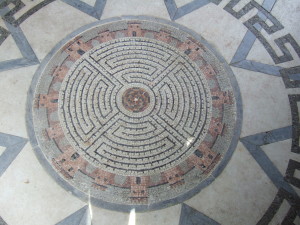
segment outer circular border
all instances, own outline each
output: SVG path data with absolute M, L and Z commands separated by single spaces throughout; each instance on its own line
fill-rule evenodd
M 26 119 L 27 131 L 30 142 L 39 161 L 45 169 L 59 185 L 77 197 L 84 201 L 89 202 L 98 207 L 123 212 L 128 212 L 132 209 L 134 209 L 138 212 L 143 212 L 151 210 L 156 210 L 172 206 L 173 205 L 181 203 L 192 197 L 214 181 L 218 174 L 219 176 L 229 161 L 237 145 L 240 136 L 242 124 L 242 101 L 238 84 L 234 75 L 231 69 L 223 57 L 203 38 L 200 35 L 184 26 L 178 24 L 167 20 L 148 16 L 123 16 L 121 17 L 115 17 L 92 23 L 84 26 L 69 34 L 54 47 L 43 60 L 34 75 L 28 92 L 26 107 Z M 50 165 L 42 151 L 38 145 L 34 130 L 32 112 L 32 103 L 34 99 L 34 95 L 38 80 L 41 73 L 45 68 L 48 63 L 58 50 L 64 46 L 67 42 L 86 30 L 104 24 L 121 20 L 146 20 L 166 24 L 172 26 L 189 34 L 208 48 L 218 59 L 223 65 L 230 79 L 236 102 L 236 123 L 234 128 L 234 132 L 229 149 L 224 156 L 223 159 L 210 175 L 196 187 L 178 197 L 157 203 L 145 206 L 146 205 L 130 205 L 114 204 L 89 196 L 75 188 L 62 178 L 57 173 L 51 165 Z

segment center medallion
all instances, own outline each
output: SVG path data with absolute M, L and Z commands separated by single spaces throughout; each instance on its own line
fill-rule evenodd
M 149 95 L 144 89 L 136 87 L 134 87 L 126 90 L 122 97 L 122 103 L 123 105 L 126 109 L 135 113 L 141 112 L 148 108 L 150 101 L 150 97 Z

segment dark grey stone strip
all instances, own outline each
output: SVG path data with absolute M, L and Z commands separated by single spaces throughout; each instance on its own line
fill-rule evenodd
M 250 51 L 253 46 L 254 42 L 255 42 L 256 38 L 254 34 L 251 33 L 253 32 L 247 31 L 235 54 L 232 59 L 230 63 L 232 64 L 240 62 L 246 59 L 246 58 Z
M 97 19 L 100 19 L 104 8 L 106 4 L 106 0 L 97 0 L 94 6 L 92 6 L 86 3 L 81 1 L 82 0 L 62 0 L 62 1 L 87 14 Z
M 28 18 L 36 12 L 46 6 L 50 3 L 56 0 L 45 0 L 43 1 L 32 8 L 30 9 L 25 13 L 21 16 L 20 16 L 18 20 L 15 20 L 17 21 L 13 23 L 13 25 L 18 26 Z
M 3 133 L 0 133 L 0 146 L 2 146 L 6 148 L 4 152 L 0 155 L 0 178 L 2 175 L 18 155 L 23 148 L 27 142 L 28 140 L 24 138 L 7 134 Z
M 274 130 L 253 135 L 246 137 L 240 139 L 241 141 L 249 152 L 257 162 L 264 171 L 269 178 L 274 184 L 278 189 L 283 188 L 292 194 L 296 194 L 293 188 L 285 181 L 283 176 L 277 168 L 261 148 L 261 146 L 272 143 L 281 141 L 292 138 L 292 127 L 291 126 L 287 127 L 281 128 Z
M 288 75 L 291 81 L 300 81 L 300 74 L 298 71 L 297 73 L 293 73 L 289 74 Z M 293 69 L 298 67 L 294 67 L 292 68 L 286 68 L 289 69 Z
M 3 20 L 12 25 L 16 27 L 20 25 L 23 22 L 29 17 L 40 9 L 47 5 L 56 0 L 47 0 L 43 1 L 27 11 L 16 20 L 14 19 L 13 15 L 25 6 L 25 5 L 22 1 L 18 0 L 14 1 L 8 0 L 4 0 L 0 1 L 0 14 Z M 10 33 L 5 28 L 1 27 L 0 28 L 0 46 L 8 36 Z M 14 4 L 15 7 L 11 9 L 7 7 L 10 4 Z
M 231 65 L 235 67 L 241 68 L 252 71 L 259 72 L 276 76 L 280 76 L 280 74 L 279 70 L 282 69 L 281 67 L 265 64 L 250 60 L 246 60 L 247 57 L 254 44 L 255 40 L 257 39 L 255 35 L 250 31 L 248 30 L 245 35 L 232 60 L 231 61 L 230 65 Z M 276 1 L 277 0 L 265 0 L 262 5 L 262 6 L 266 11 L 270 11 L 273 7 Z M 233 11 L 232 7 L 233 7 L 241 0 L 234 0 L 236 1 L 232 1 L 227 5 L 226 5 L 224 9 L 230 13 L 237 16 L 235 11 Z M 258 11 L 258 15 L 264 20 L 268 19 L 265 15 Z M 259 26 L 256 28 L 260 31 L 263 27 Z
M 295 224 L 294 222 L 296 218 L 299 213 L 299 208 L 298 210 L 293 207 L 291 207 L 287 214 L 284 218 L 281 224 L 284 225 L 296 225 L 300 223 Z
M 9 70 L 14 69 L 30 66 L 38 64 L 38 62 L 34 62 L 28 59 L 22 58 L 18 59 L 16 59 L 4 61 L 0 62 L 0 72 Z
M 8 7 L 9 3 L 9 1 L 5 0 L 0 0 L 0 15 L 3 20 L 3 17 L 10 12 L 11 11 L 16 9 L 14 8 L 18 8 L 19 7 L 15 5 L 19 3 L 15 2 L 12 4 L 16 6 L 15 7 L 11 9 L 11 8 Z
M 166 7 L 168 11 L 169 15 L 172 21 L 173 20 L 175 19 L 173 19 L 178 9 L 176 4 L 174 0 L 164 0 Z
M 297 103 L 300 102 L 300 95 L 288 95 L 290 103 L 292 118 L 292 144 L 291 151 L 295 153 L 300 153 L 299 141 L 300 131 L 300 117 Z
M 2 16 L 3 20 L 14 26 L 18 26 L 23 22 L 29 17 L 40 9 L 52 2 L 55 0 L 47 0 L 43 1 L 30 9 L 21 15 L 17 20 L 14 18 L 14 14 L 21 10 L 21 9 L 25 7 L 25 4 L 20 0 L 10 1 L 12 0 L 5 0 L 0 3 L 0 9 L 2 9 L 6 7 L 10 4 L 14 4 L 15 8 L 14 6 L 11 10 L 9 10 Z
M 4 61 L 0 62 L 0 72 L 12 69 L 39 64 L 40 63 L 38 59 L 22 31 L 20 27 L 16 27 L 6 22 L 5 23 L 13 38 L 23 57 L 23 58 L 16 59 Z
M 286 87 L 287 88 L 299 88 L 300 86 L 300 66 L 295 66 L 297 67 L 285 68 L 281 69 L 280 72 L 281 75 L 283 80 Z
M 266 225 L 270 223 L 280 208 L 284 200 L 288 202 L 291 207 L 287 214 L 284 218 L 281 224 L 284 225 L 295 225 L 294 221 L 297 215 L 300 216 L 300 199 L 298 196 L 291 193 L 283 189 L 279 189 L 279 190 L 273 201 L 268 209 L 261 219 L 258 221 L 257 225 Z
M 0 27 L 0 47 L 1 45 L 8 36 L 9 36 L 10 32 L 4 28 L 2 27 Z
M 185 204 L 182 204 L 180 219 L 179 225 L 220 225 L 219 223 L 210 218 L 204 214 L 189 206 Z
M 276 4 L 277 0 L 264 0 L 263 4 L 262 2 L 262 7 L 269 12 L 271 12 L 275 4 Z
M 3 220 L 1 216 L 0 217 L 0 225 L 7 225 L 7 223 Z
M 280 29 L 284 28 L 283 27 L 274 25 L 275 26 L 270 27 L 264 22 L 257 16 L 256 16 L 251 19 L 247 21 L 244 23 L 247 28 L 252 32 L 263 45 L 276 64 L 292 61 L 294 59 L 290 52 L 285 45 L 285 44 L 289 43 L 293 48 L 299 57 L 300 57 L 300 47 L 293 37 L 289 34 L 283 36 L 277 39 L 275 39 L 275 42 L 283 54 L 279 56 L 277 54 L 263 35 L 256 29 L 254 25 L 258 23 L 263 26 L 266 31 L 270 34 L 274 33 Z
M 75 8 L 93 17 L 99 19 L 97 18 L 98 16 L 93 6 L 90 5 L 86 3 L 79 0 L 62 0 L 62 1 Z
M 106 4 L 107 0 L 96 0 L 95 5 L 96 6 L 94 6 L 98 16 L 98 19 L 102 18 L 101 17 Z
M 9 10 L 4 10 L 6 11 L 4 15 L 1 12 L 1 16 L 3 20 L 7 22 L 15 25 L 16 26 L 17 26 L 16 21 L 14 18 L 14 14 L 21 10 L 25 5 L 21 0 L 17 0 L 13 1 L 9 0 L 3 0 L 0 4 L 0 9 L 3 13 L 3 9 L 5 8 Z M 12 4 L 14 7 L 10 9 L 8 6 Z
M 285 180 L 289 183 L 293 185 L 298 188 L 300 188 L 300 179 L 294 176 L 296 170 L 300 170 L 300 162 L 298 162 L 294 160 L 290 159 L 289 162 L 288 167 L 286 171 L 286 173 Z
M 229 64 L 235 67 L 241 68 L 252 71 L 263 73 L 275 76 L 280 76 L 280 71 L 282 68 L 282 67 L 265 64 L 250 60 L 246 60 L 246 59 L 239 62 Z
M 282 52 L 282 56 L 278 56 L 277 54 L 265 37 L 261 33 L 261 29 L 263 29 L 269 34 L 273 34 L 278 31 L 284 28 L 282 24 L 267 10 L 262 6 L 252 0 L 247 4 L 239 11 L 235 11 L 233 8 L 240 0 L 232 0 L 223 8 L 238 19 L 245 15 L 251 10 L 255 8 L 260 12 L 248 20 L 244 24 L 256 37 L 262 44 L 272 58 L 276 64 L 281 63 L 287 62 L 293 60 L 293 58 L 289 50 L 286 48 L 285 44 L 290 43 L 300 58 L 300 48 L 298 44 L 293 37 L 289 34 L 285 35 L 282 37 L 276 39 L 275 42 L 279 48 Z M 272 22 L 271 26 L 266 23 L 266 19 Z M 269 3 L 265 5 L 271 8 L 272 4 Z
M 258 39 L 263 45 L 274 61 L 276 63 L 280 63 L 290 61 L 294 59 L 291 54 L 284 44 L 290 43 L 300 58 L 300 49 L 298 44 L 290 34 L 286 35 L 275 40 L 275 44 L 276 43 L 283 53 L 284 55 L 278 56 L 274 50 L 264 37 L 260 33 L 261 29 L 265 30 L 270 34 L 274 33 L 279 30 L 283 29 L 283 27 L 276 18 L 269 13 L 273 7 L 276 2 L 275 0 L 265 0 L 261 6 L 254 1 L 250 2 L 239 11 L 237 12 L 232 9 L 241 0 L 232 0 L 223 8 L 230 13 L 238 19 L 249 12 L 251 9 L 255 8 L 259 10 L 258 14 L 250 19 L 244 23 L 248 30 L 236 52 L 231 62 L 232 66 L 263 73 L 278 76 L 280 76 L 280 70 L 283 69 L 282 67 L 265 64 L 249 60 L 245 60 L 250 51 L 256 39 Z M 273 24 L 272 26 L 268 26 L 265 22 L 268 18 Z
M 56 225 L 91 225 L 91 221 L 89 213 L 89 209 L 88 206 L 84 206 L 84 207 L 75 212 L 67 217 L 61 221 L 55 224 Z
M 286 126 L 288 127 L 285 127 L 277 129 L 270 131 L 260 133 L 242 138 L 242 140 L 244 140 L 258 146 L 265 145 L 281 141 L 286 140 L 292 138 L 292 127 L 290 126 Z
M 212 1 L 208 0 L 194 0 L 194 1 L 183 6 L 179 8 L 177 8 L 177 10 L 175 14 L 172 19 L 173 20 L 179 19 L 179 18 L 183 17 L 183 16 L 188 14 L 210 3 Z
M 223 8 L 231 14 L 238 19 L 240 18 L 254 8 L 257 8 L 257 6 L 260 14 L 262 12 L 260 11 L 265 11 L 269 13 L 272 9 L 274 6 L 277 0 L 264 0 L 264 1 L 261 6 L 254 1 L 253 0 L 249 2 L 241 9 L 238 12 L 232 9 L 242 0 L 232 0 Z M 263 17 L 262 19 L 264 19 Z
M 15 27 L 6 22 L 5 24 L 11 33 L 12 36 L 15 42 L 24 58 L 34 61 L 37 61 L 39 64 L 39 61 L 36 56 L 32 48 L 20 27 Z
M 239 19 L 244 15 L 248 13 L 248 12 L 254 8 L 252 4 L 250 3 L 252 2 L 248 2 L 243 8 L 238 11 L 235 11 L 233 8 L 242 0 L 231 0 L 224 8 L 224 9 L 236 18 Z
M 267 175 L 269 178 L 277 188 L 283 188 L 294 194 L 296 194 L 296 193 L 293 189 L 284 179 L 280 172 L 268 157 L 263 151 L 260 146 L 257 146 L 243 140 L 241 141 L 256 161 L 264 171 Z
M 175 0 L 164 0 L 166 6 L 171 20 L 175 20 L 180 18 L 210 3 L 220 4 L 219 3 L 223 0 L 195 0 L 182 6 L 178 8 L 176 4 Z

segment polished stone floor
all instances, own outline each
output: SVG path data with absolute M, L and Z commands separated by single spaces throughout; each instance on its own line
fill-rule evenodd
M 218 224 L 231 225 L 300 224 L 300 149 L 299 145 L 300 127 L 299 111 L 300 103 L 300 27 L 300 1 L 286 0 L 108 0 L 0 0 L 0 99 L 0 225 L 88 225 L 115 225 L 157 225 L 197 225 Z M 45 64 L 53 59 L 56 47 L 65 44 L 69 37 L 74 37 L 95 24 L 105 24 L 112 21 L 129 20 L 154 20 L 177 25 L 179 30 L 183 27 L 197 35 L 224 59 L 223 67 L 228 65 L 233 73 L 236 81 L 234 89 L 239 89 L 241 99 L 236 103 L 242 110 L 241 130 L 238 134 L 237 141 L 228 160 L 218 175 L 214 177 L 214 171 L 209 172 L 210 177 L 204 177 L 203 182 L 213 177 L 206 185 L 184 198 L 179 197 L 160 207 L 153 207 L 144 202 L 135 203 L 129 207 L 108 207 L 105 200 L 102 205 L 93 201 L 93 192 L 90 198 L 78 193 L 84 189 L 79 181 L 77 188 L 75 182 L 70 189 L 62 184 L 41 158 L 41 151 L 37 150 L 32 137 L 33 133 L 40 137 L 44 134 L 33 131 L 31 124 L 31 111 L 33 91 L 32 87 Z M 148 113 L 152 105 L 152 90 L 146 85 L 130 85 L 125 89 L 123 96 L 130 92 L 142 93 L 143 102 L 137 106 L 132 104 L 130 100 L 119 104 L 127 115 L 133 106 L 140 113 Z M 139 30 L 131 30 L 133 36 L 146 35 L 153 38 L 157 33 L 149 34 L 149 30 L 166 34 L 155 28 L 146 28 L 147 32 Z M 191 47 L 182 52 L 194 61 L 197 59 Z M 137 176 L 134 180 L 138 190 L 144 181 Z M 99 180 L 98 184 L 106 187 L 112 184 Z M 33 123 L 40 125 L 39 117 L 33 117 Z M 47 80 L 42 80 L 38 85 L 45 87 Z M 128 183 L 124 182 L 124 188 L 130 187 L 130 178 Z M 169 91 L 164 91 L 167 100 L 170 96 Z M 48 94 L 41 87 L 39 94 Z M 82 47 L 75 53 L 81 55 Z M 119 192 L 114 196 L 121 196 L 125 193 Z M 143 210 L 139 210 L 139 204 L 143 204 Z M 85 61 L 86 54 L 79 61 Z M 151 46 L 159 42 L 153 40 Z M 100 39 L 93 43 L 95 47 Z M 168 186 L 167 177 L 164 184 Z M 196 61 L 202 69 L 202 64 Z M 187 115 L 185 121 L 191 118 Z M 48 142 L 42 142 L 46 147 Z M 68 73 L 69 78 L 74 74 Z M 176 47 L 180 50 L 180 43 Z M 184 177 L 186 185 L 188 179 Z

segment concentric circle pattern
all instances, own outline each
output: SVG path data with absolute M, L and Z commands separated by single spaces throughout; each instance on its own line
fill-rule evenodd
M 191 35 L 188 31 L 184 31 L 170 25 L 144 20 L 123 20 L 93 27 L 66 43 L 51 59 L 41 74 L 35 92 L 35 100 L 33 104 L 34 127 L 40 150 L 54 169 L 66 182 L 82 192 L 90 195 L 95 201 L 101 202 L 102 206 L 121 206 L 127 209 L 133 207 L 144 210 L 162 207 L 178 201 L 203 186 L 204 182 L 217 175 L 232 152 L 232 141 L 236 124 L 236 100 L 229 76 L 230 72 L 213 52 L 207 44 Z
M 85 158 L 96 166 L 114 173 L 125 175 L 148 175 L 170 169 L 184 160 L 199 146 L 207 132 L 207 128 L 210 121 L 211 105 L 211 97 L 204 76 L 187 56 L 174 48 L 160 41 L 137 37 L 135 38 L 121 38 L 101 44 L 82 56 L 71 68 L 64 79 L 60 91 L 60 105 L 59 114 L 64 132 L 72 145 Z M 126 89 L 121 98 L 117 93 Z M 121 107 L 116 103 L 122 101 Z M 151 98 L 146 90 L 152 93 Z

